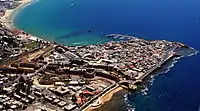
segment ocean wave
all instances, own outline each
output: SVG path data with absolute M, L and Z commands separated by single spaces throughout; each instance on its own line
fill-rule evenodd
M 148 92 L 149 90 L 147 86 L 145 86 L 144 89 L 141 90 L 141 95 L 146 96 L 144 95 L 148 95 Z
M 189 48 L 184 48 L 178 52 L 182 55 L 179 57 L 183 58 L 181 57 L 188 57 L 196 55 L 200 52 L 192 47 L 187 47 Z
M 193 47 L 192 50 L 194 50 L 194 53 L 189 54 L 188 57 L 196 55 L 200 52 L 199 51 L 194 49 Z
M 125 94 L 124 97 L 124 101 L 126 104 L 127 105 L 126 108 L 127 111 L 135 111 L 136 109 L 134 105 L 130 104 L 130 102 L 128 98 L 128 94 Z
M 150 86 L 152 86 L 155 80 L 155 76 L 157 75 L 151 75 L 150 77 L 151 79 L 149 81 Z
M 80 45 L 87 44 L 90 42 L 76 42 L 72 44 L 76 45 Z
M 161 70 L 152 75 L 150 75 L 150 79 L 147 81 L 147 85 L 144 86 L 144 90 L 143 88 L 140 92 L 139 91 L 140 95 L 145 96 L 147 96 L 149 92 L 149 87 L 153 85 L 153 84 L 156 79 L 156 77 L 160 75 L 160 74 L 164 74 L 168 73 L 171 69 L 171 68 L 175 66 L 175 65 L 178 61 L 180 59 L 183 57 L 187 57 L 196 55 L 200 52 L 196 50 L 195 49 L 191 47 L 189 48 L 191 52 L 186 54 L 181 55 L 180 57 L 176 57 L 174 58 L 169 62 L 163 66 Z M 124 97 L 124 100 L 127 105 L 127 111 L 135 111 L 136 109 L 134 105 L 130 103 L 132 102 L 129 101 L 128 95 L 130 94 L 126 94 Z

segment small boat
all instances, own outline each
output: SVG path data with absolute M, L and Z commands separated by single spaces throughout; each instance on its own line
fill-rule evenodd
M 90 29 L 88 29 L 88 32 L 92 32 L 92 30 Z
M 77 3 L 73 3 L 69 5 L 69 6 L 73 8 L 76 4 Z

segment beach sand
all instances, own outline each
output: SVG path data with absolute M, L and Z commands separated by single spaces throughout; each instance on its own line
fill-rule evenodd
M 33 2 L 33 0 L 22 0 L 17 2 L 21 3 L 20 4 L 20 5 L 13 9 L 8 9 L 5 11 L 5 15 L 0 17 L 0 21 L 2 22 L 3 27 L 4 27 L 11 30 L 16 27 L 13 27 L 13 18 L 12 14 L 13 15 L 16 10 L 17 12 L 20 8 L 24 7 Z M 20 37 L 24 39 L 29 39 L 35 41 L 40 40 L 44 40 L 42 39 L 37 37 L 30 34 L 26 34 L 21 32 L 25 32 L 21 30 L 20 29 L 21 33 L 22 34 L 17 35 Z
M 5 11 L 5 15 L 1 17 L 1 21 L 2 21 L 4 26 L 7 28 L 12 28 L 13 23 L 11 22 L 13 22 L 11 17 L 13 13 L 13 12 L 18 10 L 22 7 L 32 2 L 32 0 L 22 0 L 18 2 L 20 3 L 20 5 L 13 9 L 8 9 Z
M 114 105 L 114 108 L 115 106 L 114 104 L 117 103 L 120 104 L 123 102 L 120 100 L 116 100 L 115 96 L 116 97 L 118 97 L 122 98 L 123 94 L 121 93 L 125 93 L 125 92 L 122 87 L 118 87 L 114 89 L 108 93 L 101 97 L 97 100 L 101 105 L 96 107 L 91 106 L 84 111 L 106 111 L 105 108 L 106 106 L 107 108 L 107 106 L 110 102 L 111 101 L 114 103 L 113 106 Z

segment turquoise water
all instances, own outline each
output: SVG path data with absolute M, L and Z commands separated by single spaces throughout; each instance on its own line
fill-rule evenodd
M 199 1 L 197 0 L 179 0 L 175 1 L 171 0 L 155 0 L 151 1 L 147 0 L 125 0 L 127 1 L 119 0 L 59 0 L 59 2 L 55 0 L 39 0 L 39 1 L 30 5 L 23 10 L 14 18 L 15 26 L 28 32 L 46 39 L 53 40 L 57 41 L 57 42 L 66 44 L 69 43 L 73 43 L 71 38 L 80 40 L 82 42 L 89 42 L 95 43 L 96 41 L 105 40 L 106 38 L 102 36 L 108 33 L 119 33 L 133 35 L 144 38 L 149 39 L 164 39 L 177 41 L 186 42 L 190 45 L 194 44 L 189 42 L 191 41 L 189 37 L 198 35 L 199 22 L 200 18 L 197 14 L 200 12 Z M 88 33 L 88 29 L 92 29 L 94 31 L 92 33 Z M 81 36 L 88 36 L 86 41 L 84 37 Z M 70 7 L 71 4 L 76 4 L 72 7 Z M 88 39 L 92 39 L 90 41 Z
M 35 2 L 19 12 L 18 13 L 15 17 L 14 19 L 15 27 L 16 27 L 32 34 L 48 40 L 52 40 L 62 44 L 70 45 L 85 44 L 91 44 L 102 43 L 110 40 L 104 36 L 104 33 L 99 30 L 95 30 L 95 28 L 88 25 L 91 21 L 85 21 L 81 22 L 82 18 L 83 19 L 82 15 L 74 15 L 77 14 L 79 10 L 76 10 L 78 7 L 81 11 L 83 7 L 80 5 L 75 5 L 75 8 L 69 6 L 72 4 L 77 2 L 70 0 L 62 0 L 58 2 L 54 0 L 41 0 Z M 80 0 L 81 1 L 77 1 L 78 3 L 79 4 L 83 4 L 84 2 Z M 89 29 L 92 29 L 93 32 L 88 32 Z M 75 16 L 77 16 L 77 18 L 72 18 Z M 80 26 L 83 25 L 83 27 Z
M 52 40 L 67 45 L 95 44 L 109 41 L 109 39 L 105 37 L 106 34 L 115 33 L 127 34 L 147 39 L 163 39 L 182 42 L 191 46 L 200 51 L 200 0 L 40 0 L 32 4 L 22 10 L 15 16 L 14 20 L 15 26 L 32 34 L 48 40 Z M 133 94 L 127 95 L 128 103 L 132 108 L 136 108 L 136 111 L 198 111 L 200 103 L 200 91 L 199 87 L 200 83 L 200 70 L 199 72 L 200 55 L 189 57 L 182 59 L 167 73 L 156 77 L 152 85 L 148 85 L 147 95 L 142 95 L 142 93 Z M 88 29 L 92 29 L 92 32 L 88 32 Z

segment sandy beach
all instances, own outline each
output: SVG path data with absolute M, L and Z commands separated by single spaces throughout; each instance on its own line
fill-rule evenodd
M 20 4 L 20 5 L 13 9 L 8 9 L 5 11 L 5 15 L 1 17 L 0 16 L 0 21 L 2 22 L 4 27 L 8 29 L 10 29 L 14 28 L 13 25 L 13 19 L 12 17 L 15 11 L 17 11 L 22 8 L 28 5 L 34 1 L 32 0 L 22 0 L 17 2 L 21 3 Z M 24 39 L 28 39 L 36 41 L 39 40 L 44 40 L 42 39 L 37 37 L 30 34 L 20 33 L 22 34 L 17 35 Z
M 5 27 L 7 28 L 11 28 L 13 24 L 12 22 L 13 22 L 11 17 L 13 13 L 13 12 L 18 10 L 22 7 L 27 5 L 28 4 L 32 2 L 32 0 L 22 0 L 18 2 L 20 3 L 20 5 L 13 9 L 8 9 L 5 11 L 5 15 L 1 17 L 1 21 L 3 22 Z
M 89 107 L 84 110 L 86 111 L 93 111 L 98 108 L 99 108 L 107 102 L 112 99 L 113 95 L 118 92 L 124 89 L 121 87 L 117 87 L 111 90 L 111 91 L 104 95 L 99 98 L 96 102 L 100 103 L 100 105 L 95 107 L 93 106 L 89 106 Z

